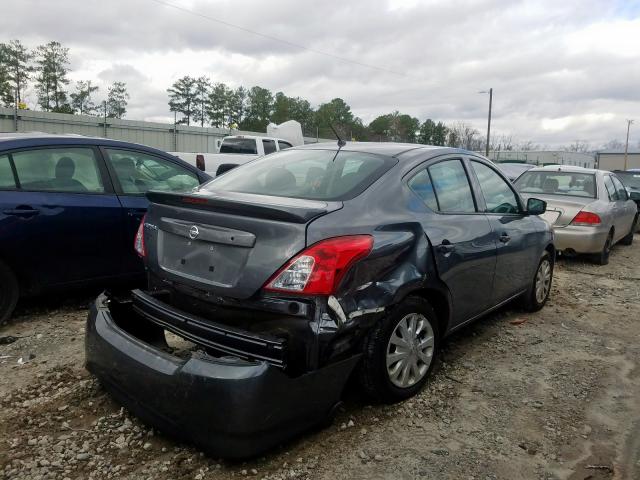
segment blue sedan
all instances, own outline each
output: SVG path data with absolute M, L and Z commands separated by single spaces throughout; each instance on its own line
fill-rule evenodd
M 135 232 L 148 204 L 145 194 L 148 190 L 187 191 L 210 179 L 208 175 L 174 156 L 158 150 L 133 143 L 71 135 L 21 134 L 0 134 L 0 323 L 9 318 L 20 296 L 30 296 L 56 289 L 61 290 L 90 283 L 105 285 L 136 278 L 143 272 L 143 264 L 132 249 Z

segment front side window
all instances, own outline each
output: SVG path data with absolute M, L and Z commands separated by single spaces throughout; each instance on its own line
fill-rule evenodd
M 265 155 L 272 153 L 276 151 L 276 144 L 274 140 L 269 140 L 263 139 L 262 141 Z
M 107 149 L 110 164 L 118 180 L 122 193 L 134 195 L 143 194 L 150 190 L 175 192 L 188 191 L 199 185 L 198 177 L 190 171 L 168 160 L 141 152 L 116 149 Z
M 516 180 L 515 185 L 519 192 L 524 193 L 539 193 L 547 195 L 557 195 L 572 196 L 596 198 L 596 182 L 594 174 L 590 173 L 570 172 L 566 172 L 550 170 L 551 171 L 530 171 L 526 172 Z
M 12 152 L 12 156 L 21 190 L 34 191 L 49 191 L 79 193 L 104 193 L 104 187 L 99 173 L 98 166 L 93 149 L 89 148 L 68 148 L 49 148 Z
M 476 211 L 470 184 L 461 160 L 446 160 L 431 166 L 428 169 L 435 193 L 439 211 L 450 213 L 472 213 Z
M 8 155 L 0 155 L 0 189 L 15 189 L 16 187 L 15 181 L 12 169 L 10 163 Z
M 617 177 L 613 176 L 611 176 L 611 178 L 613 182 L 616 189 L 617 193 L 618 200 L 622 200 L 624 201 L 628 200 L 628 194 L 625 187 L 624 186 Z
M 486 165 L 476 161 L 470 161 L 476 175 L 486 204 L 486 212 L 493 213 L 518 213 L 520 210 L 516 195 L 509 186 L 498 173 Z
M 238 167 L 206 184 L 202 190 L 212 192 L 233 192 L 287 197 L 314 200 L 345 200 L 355 197 L 367 188 L 397 162 L 394 158 L 379 155 L 342 150 L 338 153 L 334 150 L 303 150 L 289 149 L 256 160 Z

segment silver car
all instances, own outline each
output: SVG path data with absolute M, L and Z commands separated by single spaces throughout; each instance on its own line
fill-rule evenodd
M 541 216 L 552 225 L 555 235 L 555 243 L 557 250 L 569 254 L 592 254 L 596 263 L 607 264 L 611 247 L 618 242 L 628 246 L 632 243 L 635 227 L 638 221 L 638 212 L 636 204 L 630 199 L 627 191 L 615 174 L 608 171 L 568 166 L 549 166 L 530 169 L 518 178 L 515 185 L 524 198 L 534 197 L 547 201 L 547 211 Z

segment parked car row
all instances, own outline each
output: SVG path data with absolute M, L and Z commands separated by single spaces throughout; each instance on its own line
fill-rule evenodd
M 210 178 L 207 174 L 173 156 L 158 150 L 131 143 L 72 135 L 0 134 L 0 323 L 10 316 L 19 297 L 94 283 L 105 285 L 143 276 L 143 264 L 132 250 L 131 245 L 139 223 L 148 205 L 146 191 L 179 191 L 190 190 Z

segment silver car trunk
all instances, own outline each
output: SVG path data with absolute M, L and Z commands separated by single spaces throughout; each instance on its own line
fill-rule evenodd
M 147 266 L 153 274 L 166 280 L 182 283 L 205 290 L 216 296 L 227 296 L 242 299 L 252 297 L 283 264 L 306 246 L 306 228 L 308 223 L 319 216 L 341 208 L 342 202 L 324 202 L 256 195 L 232 193 L 217 195 L 180 195 L 154 192 L 148 195 L 151 201 L 145 224 L 145 239 L 147 251 Z
M 542 193 L 521 193 L 522 197 L 526 200 L 531 197 L 537 198 L 547 202 L 547 211 L 540 217 L 546 220 L 549 224 L 556 227 L 568 226 L 578 213 L 584 209 L 588 210 L 588 205 L 597 201 L 596 199 L 589 197 L 554 195 L 546 195 Z

